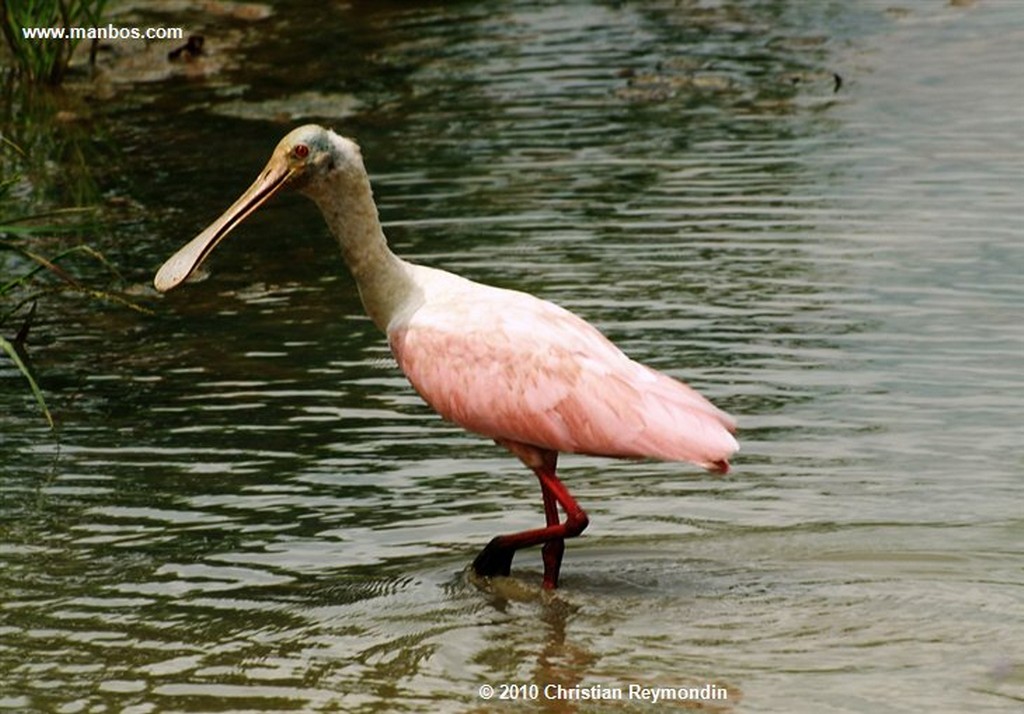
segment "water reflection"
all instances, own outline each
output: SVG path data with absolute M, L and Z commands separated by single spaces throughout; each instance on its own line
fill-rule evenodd
M 741 418 L 743 448 L 734 476 L 717 480 L 676 465 L 565 458 L 565 476 L 594 519 L 588 534 L 568 547 L 560 594 L 539 594 L 540 558 L 521 553 L 512 580 L 486 587 L 466 576 L 465 565 L 492 535 L 539 524 L 536 481 L 501 450 L 436 419 L 409 390 L 368 319 L 313 206 L 283 198 L 217 251 L 208 280 L 158 302 L 156 317 L 92 311 L 62 297 L 35 332 L 32 348 L 63 425 L 56 439 L 30 420 L 17 373 L 1 371 L 0 705 L 25 711 L 467 711 L 498 709 L 477 696 L 481 683 L 721 686 L 731 697 L 704 708 L 804 711 L 1011 710 L 1022 695 L 1018 482 L 1020 252 L 1015 237 L 1021 195 L 1019 116 L 1003 100 L 1017 85 L 1015 6 L 880 8 L 767 3 L 734 5 L 422 6 L 355 3 L 329 25 L 298 6 L 261 21 L 266 38 L 230 82 L 140 88 L 134 107 L 110 110 L 138 162 L 129 178 L 152 218 L 109 238 L 141 286 L 167 254 L 221 211 L 252 178 L 285 127 L 234 119 L 239 101 L 264 109 L 282 96 L 358 97 L 359 109 L 308 101 L 304 111 L 360 138 L 391 241 L 403 255 L 487 282 L 533 291 L 587 316 L 636 358 L 688 380 Z M 535 711 L 600 711 L 597 705 L 543 701 L 520 705 Z M 173 123 L 144 109 L 146 97 L 187 109 Z M 296 26 L 319 28 L 291 41 Z M 831 71 L 847 79 L 836 94 Z

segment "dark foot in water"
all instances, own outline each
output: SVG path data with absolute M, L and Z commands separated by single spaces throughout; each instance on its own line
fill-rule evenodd
M 506 576 L 510 574 L 512 560 L 515 554 L 515 549 L 505 547 L 500 544 L 501 536 L 491 540 L 477 556 L 473 562 L 473 568 L 477 575 L 484 577 Z

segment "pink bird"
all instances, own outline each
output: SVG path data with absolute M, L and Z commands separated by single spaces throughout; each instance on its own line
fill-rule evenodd
M 286 135 L 253 185 L 217 220 L 162 265 L 154 280 L 155 288 L 164 292 L 182 283 L 232 229 L 283 187 L 292 186 L 316 202 L 340 245 L 343 257 L 357 284 L 364 308 L 377 327 L 386 333 L 396 361 L 420 396 L 444 418 L 493 440 L 515 454 L 539 478 L 546 519 L 545 527 L 493 538 L 474 560 L 473 569 L 481 576 L 508 575 L 516 550 L 542 544 L 543 587 L 557 588 L 565 538 L 577 537 L 588 525 L 588 516 L 555 474 L 558 452 L 633 459 L 644 458 L 691 462 L 716 473 L 727 473 L 729 457 L 737 450 L 734 420 L 687 385 L 630 359 L 590 324 L 559 306 L 521 292 L 482 285 L 444 271 L 406 262 L 390 251 L 379 221 L 369 179 L 357 144 L 323 127 L 308 124 Z

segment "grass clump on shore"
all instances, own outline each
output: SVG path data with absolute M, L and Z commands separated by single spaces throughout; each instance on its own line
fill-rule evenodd
M 61 84 L 67 72 L 74 50 L 81 40 L 70 37 L 69 28 L 98 26 L 107 0 L 0 0 L 0 27 L 8 50 L 18 71 L 30 81 L 56 86 Z M 25 28 L 64 28 L 63 37 L 25 37 Z

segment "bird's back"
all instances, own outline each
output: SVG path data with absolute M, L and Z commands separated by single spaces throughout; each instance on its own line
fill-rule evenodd
M 395 358 L 419 394 L 446 419 L 491 438 L 523 443 L 552 450 L 622 458 L 651 458 L 689 461 L 719 472 L 727 470 L 729 457 L 737 448 L 734 421 L 689 386 L 631 360 L 595 328 L 563 308 L 524 293 L 477 284 L 445 272 L 411 265 L 423 290 L 419 304 L 389 325 L 388 336 Z

